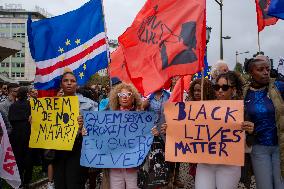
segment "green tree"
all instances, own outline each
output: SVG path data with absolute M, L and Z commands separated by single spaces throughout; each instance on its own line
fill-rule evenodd
M 88 84 L 86 85 L 90 86 L 95 84 L 99 84 L 103 86 L 109 85 L 109 77 L 107 76 L 101 76 L 97 73 L 93 75 L 88 82 Z

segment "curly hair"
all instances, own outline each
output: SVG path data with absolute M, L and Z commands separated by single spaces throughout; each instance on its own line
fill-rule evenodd
M 242 100 L 243 98 L 243 90 L 244 82 L 240 75 L 240 74 L 237 73 L 233 71 L 229 71 L 229 72 L 222 74 L 219 75 L 216 80 L 216 84 L 218 82 L 220 78 L 224 78 L 225 79 L 229 82 L 230 82 L 230 84 L 236 88 L 236 96 L 233 97 L 233 100 Z
M 133 85 L 124 83 L 121 83 L 117 85 L 110 91 L 109 100 L 109 106 L 111 110 L 119 110 L 120 108 L 119 102 L 119 98 L 117 94 L 123 89 L 125 89 L 131 92 L 133 96 L 134 100 L 134 101 L 133 105 L 135 110 L 142 110 L 142 103 L 141 96 L 138 92 L 137 90 Z
M 213 84 L 210 80 L 206 79 L 204 79 L 203 92 L 203 100 L 214 100 L 215 98 L 215 93 L 213 88 Z M 188 94 L 189 95 L 187 101 L 191 101 L 189 100 L 195 101 L 194 96 L 194 88 L 196 84 L 199 84 L 201 87 L 201 79 L 195 79 L 195 80 L 191 82 Z

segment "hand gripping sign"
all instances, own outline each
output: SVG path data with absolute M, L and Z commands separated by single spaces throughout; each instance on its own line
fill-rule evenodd
M 30 99 L 31 108 L 32 122 L 30 142 L 29 143 L 29 147 L 34 148 L 52 149 L 59 150 L 66 150 L 71 151 L 73 147 L 74 143 L 78 130 L 78 124 L 77 119 L 79 115 L 79 101 L 77 96 L 71 96 L 67 97 L 61 97 Z

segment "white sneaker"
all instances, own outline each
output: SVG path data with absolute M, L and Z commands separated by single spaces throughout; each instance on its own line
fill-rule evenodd
M 54 184 L 53 182 L 48 182 L 47 187 L 47 189 L 55 189 Z

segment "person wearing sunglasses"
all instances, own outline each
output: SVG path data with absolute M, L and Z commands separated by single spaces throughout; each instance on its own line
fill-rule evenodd
M 133 85 L 127 84 L 122 82 L 111 89 L 109 97 L 109 109 L 113 111 L 142 111 L 142 103 L 141 96 Z M 138 189 L 137 182 L 137 174 L 138 168 L 127 168 L 117 169 L 111 168 L 109 169 L 104 169 L 103 172 L 104 172 L 102 188 L 111 189 Z
M 258 189 L 284 189 L 284 180 L 283 182 L 284 174 L 284 105 L 283 101 L 284 93 L 284 82 L 279 80 L 271 79 L 270 76 L 271 62 L 267 56 L 259 55 L 245 62 L 245 70 L 250 76 L 249 86 L 244 88 L 246 117 L 255 124 L 255 130 L 253 135 L 248 136 L 251 138 L 250 142 L 252 146 L 251 157 L 254 172 L 256 180 L 256 185 Z
M 241 175 L 241 166 L 221 165 L 205 164 L 201 163 L 197 165 L 195 184 L 195 189 L 236 189 L 238 185 Z M 242 91 L 243 83 L 241 79 L 235 72 L 230 71 L 219 75 L 216 79 L 216 83 L 214 87 L 216 98 L 216 100 L 239 100 L 243 99 L 243 95 Z M 254 128 L 254 124 L 250 122 L 246 121 L 242 123 L 242 129 L 248 133 L 252 133 Z M 239 155 L 244 155 L 243 153 Z

